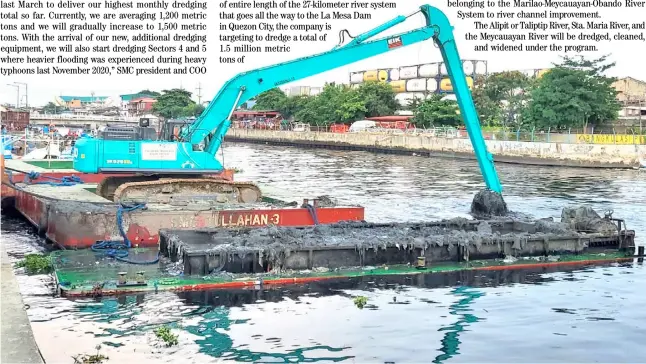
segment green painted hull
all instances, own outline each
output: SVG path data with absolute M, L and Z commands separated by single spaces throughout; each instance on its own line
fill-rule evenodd
M 316 281 L 372 276 L 435 274 L 464 271 L 526 269 L 549 267 L 603 264 L 625 261 L 631 261 L 633 257 L 614 251 L 602 253 L 574 255 L 551 258 L 535 258 L 519 259 L 511 263 L 500 260 L 485 260 L 462 263 L 437 263 L 422 269 L 405 265 L 384 266 L 369 268 L 352 268 L 333 271 L 315 271 L 278 274 L 260 274 L 216 275 L 201 277 L 176 277 L 166 273 L 163 265 L 131 265 L 106 261 L 91 251 L 58 251 L 51 254 L 55 270 L 55 275 L 63 296 L 100 296 L 161 291 L 185 291 L 232 288 L 253 288 L 262 284 L 266 286 L 273 285 L 303 284 Z M 156 255 L 156 250 L 146 249 L 132 249 L 130 257 L 135 260 L 149 260 L 152 255 Z M 125 273 L 128 284 L 118 285 L 119 272 Z M 143 283 L 136 285 L 137 273 L 143 273 Z M 99 260 L 100 264 L 92 263 Z
M 32 161 L 26 160 L 21 160 L 24 162 L 31 165 L 45 169 L 54 169 L 58 170 L 65 169 L 73 170 L 73 160 L 50 160 L 52 161 L 44 160 L 36 160 Z

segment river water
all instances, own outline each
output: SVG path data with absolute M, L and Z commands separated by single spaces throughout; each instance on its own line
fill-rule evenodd
M 49 277 L 17 275 L 39 347 L 47 362 L 73 363 L 72 355 L 93 353 L 98 344 L 109 362 L 217 362 L 223 359 L 254 362 L 346 362 L 355 363 L 412 362 L 640 362 L 646 355 L 646 294 L 646 267 L 637 263 L 632 263 L 557 272 L 533 271 L 443 275 L 351 280 L 261 291 L 221 291 L 182 293 L 161 293 L 100 300 L 69 300 L 52 297 L 52 283 Z M 475 161 L 382 155 L 359 152 L 309 150 L 253 145 L 229 144 L 225 146 L 225 166 L 243 169 L 238 179 L 252 180 L 272 188 L 272 193 L 302 196 L 330 195 L 342 203 L 364 205 L 368 221 L 423 221 L 467 215 L 473 194 L 484 186 Z M 560 217 L 561 207 L 571 203 L 589 203 L 601 213 L 612 208 L 615 217 L 627 218 L 628 227 L 636 230 L 639 244 L 646 243 L 646 175 L 635 172 L 504 165 L 498 167 L 509 209 L 541 217 Z M 24 222 L 6 218 L 2 225 L 2 244 L 7 244 L 11 260 L 43 248 Z M 158 324 L 169 324 L 179 336 L 179 346 L 168 348 L 159 345 L 152 331 Z M 351 297 L 358 295 L 368 297 L 368 306 L 362 310 L 356 308 Z

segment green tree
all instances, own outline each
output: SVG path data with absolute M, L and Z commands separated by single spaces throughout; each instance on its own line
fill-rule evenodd
M 498 104 L 501 109 L 500 115 L 503 126 L 510 126 L 521 122 L 520 118 L 523 109 L 528 97 L 528 93 L 531 83 L 530 79 L 524 74 L 518 71 L 506 71 L 504 72 L 494 73 L 487 78 L 484 90 L 489 99 Z
M 137 93 L 137 94 L 148 95 L 155 98 L 161 96 L 161 94 L 160 93 L 155 91 L 151 91 L 147 89 L 146 89 Z
M 477 77 L 474 83 L 473 97 L 475 105 L 483 125 L 491 126 L 498 125 L 508 126 L 520 123 L 522 112 L 527 101 L 532 84 L 532 80 L 520 71 L 506 71 L 504 72 L 493 73 L 486 77 Z
M 326 84 L 320 94 L 307 99 L 307 102 L 301 103 L 301 108 L 294 114 L 297 120 L 318 125 L 328 125 L 332 123 L 350 123 L 368 117 L 376 116 L 391 115 L 399 106 L 391 86 L 385 83 L 373 82 L 368 82 L 356 88 L 350 87 L 346 85 Z
M 487 92 L 486 85 L 486 76 L 480 76 L 475 79 L 472 94 L 473 100 L 482 126 L 496 126 L 501 125 L 502 115 L 502 109 L 500 101 L 496 101 L 492 100 Z
M 185 116 L 194 116 L 196 117 L 200 115 L 204 111 L 205 107 L 202 105 L 195 103 L 192 104 L 187 106 L 184 112 Z
M 434 94 L 431 98 L 424 100 L 414 112 L 412 120 L 416 127 L 436 127 L 447 126 L 456 127 L 463 124 L 462 119 L 459 113 L 459 109 L 457 103 L 451 100 L 443 100 L 443 95 L 439 94 Z
M 62 111 L 66 111 L 68 109 L 65 107 L 59 106 L 55 104 L 52 102 L 48 102 L 42 109 L 43 113 L 48 114 L 58 114 L 62 112 Z
M 293 97 L 287 97 L 280 106 L 278 110 L 284 119 L 289 119 L 294 118 L 297 112 L 307 107 L 307 103 L 311 102 L 312 97 L 308 96 L 295 96 Z
M 161 96 L 157 97 L 157 102 L 153 104 L 152 111 L 157 114 L 167 119 L 172 118 L 199 116 L 204 109 L 204 107 L 195 103 L 191 98 L 192 94 L 186 90 L 180 89 L 173 89 L 169 90 L 163 90 Z
M 334 83 L 329 83 L 324 86 L 322 92 L 315 97 L 314 100 L 306 105 L 310 110 L 304 110 L 314 118 L 312 120 L 315 125 L 328 125 L 337 122 L 336 117 L 336 111 L 340 104 L 343 97 L 342 94 L 350 90 L 350 88 L 342 85 L 337 85 Z M 303 119 L 301 114 L 298 118 L 304 122 L 310 122 L 305 119 Z
M 303 97 L 301 103 L 298 107 L 294 109 L 293 118 L 298 121 L 315 125 L 320 125 L 325 123 L 323 117 L 317 113 L 318 106 L 319 100 L 317 97 Z
M 263 110 L 267 111 L 271 110 L 278 111 L 284 103 L 287 97 L 283 91 L 278 88 L 274 88 L 260 94 L 255 98 L 256 104 L 251 108 L 254 110 Z
M 372 116 L 379 116 L 378 111 L 383 110 L 379 108 L 376 103 L 378 100 L 376 95 L 369 93 L 365 94 L 361 92 L 361 88 L 355 89 L 348 87 L 343 87 L 338 95 L 336 100 L 338 107 L 333 111 L 332 116 L 328 119 L 341 123 L 351 123 L 359 119 L 363 119 L 372 113 L 378 113 Z M 374 109 L 368 110 L 369 105 Z
M 572 58 L 564 57 L 562 61 L 540 78 L 531 93 L 531 100 L 524 114 L 525 121 L 536 128 L 547 129 L 585 128 L 589 125 L 599 125 L 616 119 L 621 106 L 616 97 L 617 92 L 611 85 L 617 79 L 602 74 L 616 64 L 607 62 L 607 56 L 603 56 L 597 59 L 588 60 L 583 57 Z
M 316 125 L 328 125 L 332 123 L 348 123 L 368 117 L 387 115 L 391 115 L 399 106 L 391 86 L 385 83 L 373 82 L 368 82 L 355 89 L 345 85 L 338 85 L 331 83 L 325 85 L 321 93 L 315 96 L 298 96 L 288 97 L 278 88 L 267 91 L 257 96 L 253 110 L 278 110 L 284 118 L 291 119 Z
M 372 81 L 360 84 L 357 90 L 359 98 L 361 99 L 364 104 L 365 109 L 363 117 L 371 117 L 391 115 L 401 106 L 396 99 L 396 95 L 392 88 L 388 83 Z M 355 89 L 350 89 L 350 93 Z
M 411 100 L 405 105 L 402 105 L 406 110 L 413 111 L 417 109 L 421 104 L 424 100 L 415 97 Z
M 328 125 L 332 123 L 339 122 L 336 117 L 345 115 L 348 120 L 353 118 L 347 114 L 355 107 L 351 105 L 342 105 L 342 103 L 348 101 L 352 102 L 350 95 L 346 95 L 352 91 L 352 88 L 342 85 L 338 85 L 331 83 L 325 85 L 321 93 L 313 97 L 303 104 L 301 109 L 295 114 L 297 120 L 316 125 Z M 336 110 L 341 110 L 338 116 Z

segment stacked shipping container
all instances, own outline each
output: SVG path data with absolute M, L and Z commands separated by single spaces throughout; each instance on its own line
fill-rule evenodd
M 433 63 L 401 67 L 397 68 L 354 72 L 350 74 L 350 84 L 357 88 L 361 83 L 369 81 L 377 81 L 388 82 L 397 94 L 397 98 L 400 103 L 405 104 L 416 98 L 422 100 L 433 94 L 440 93 L 453 93 L 453 89 L 448 74 L 445 64 L 443 62 Z M 488 74 L 487 61 L 477 60 L 465 60 L 463 63 L 463 68 L 469 88 L 472 89 L 474 84 L 474 79 L 479 76 Z M 539 77 L 548 70 L 535 70 L 533 76 Z

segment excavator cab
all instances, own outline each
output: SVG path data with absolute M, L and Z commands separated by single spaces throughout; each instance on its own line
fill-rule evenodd
M 179 135 L 185 130 L 192 124 L 194 120 L 188 119 L 170 119 L 163 122 L 159 137 L 160 140 L 176 142 L 179 141 Z

